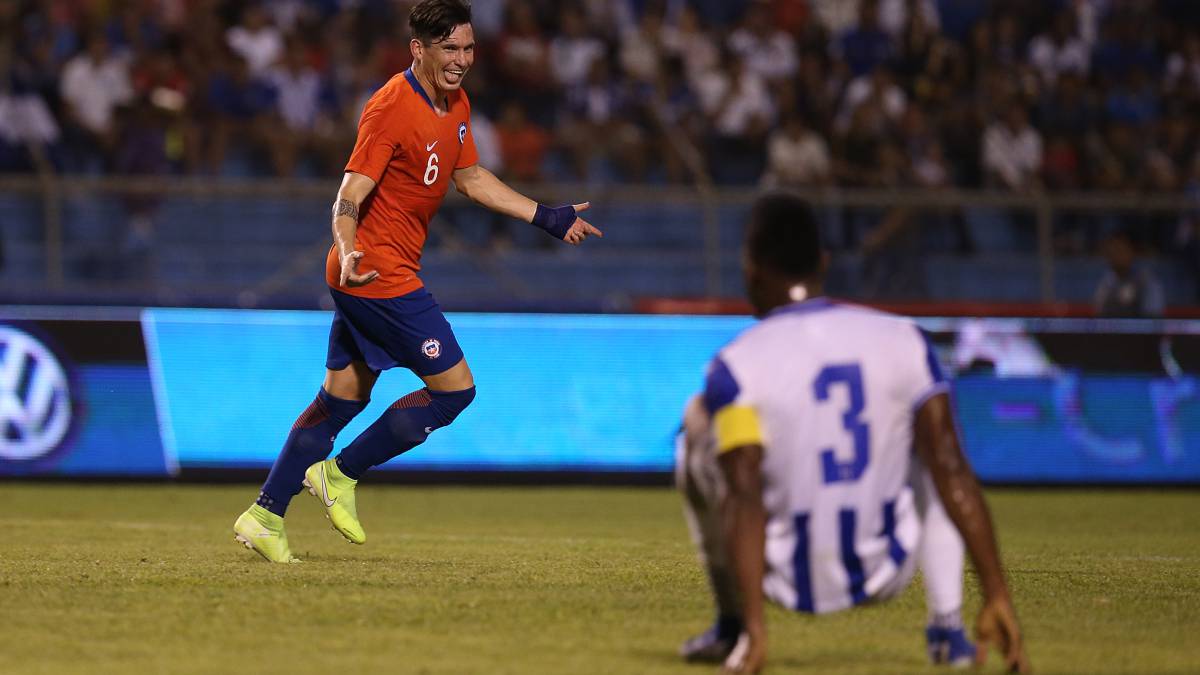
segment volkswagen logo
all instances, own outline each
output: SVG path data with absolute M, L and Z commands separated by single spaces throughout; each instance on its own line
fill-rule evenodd
M 41 342 L 29 334 L 10 326 L 0 325 L 0 460 L 25 461 L 42 458 L 56 450 L 63 441 L 71 427 L 72 411 L 70 391 L 64 368 L 54 354 Z

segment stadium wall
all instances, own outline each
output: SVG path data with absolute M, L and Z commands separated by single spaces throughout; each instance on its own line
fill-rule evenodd
M 271 464 L 291 424 L 320 386 L 330 315 L 324 312 L 176 309 L 123 310 L 0 307 L 0 475 L 15 477 L 196 477 L 260 475 Z M 718 348 L 751 322 L 747 317 L 607 315 L 459 314 L 449 315 L 475 374 L 480 394 L 469 411 L 418 449 L 388 464 L 386 477 L 417 480 L 471 475 L 494 481 L 666 480 L 673 463 L 674 439 L 684 402 L 701 387 L 705 365 Z M 966 450 L 982 480 L 992 483 L 1200 484 L 1200 384 L 1194 374 L 1200 367 L 1200 321 L 1148 321 L 1029 318 L 980 319 L 931 317 L 918 319 L 932 337 L 945 371 L 954 378 L 954 395 Z M 420 385 L 416 377 L 401 370 L 381 378 L 370 407 L 342 433 L 343 443 L 361 431 L 391 402 Z

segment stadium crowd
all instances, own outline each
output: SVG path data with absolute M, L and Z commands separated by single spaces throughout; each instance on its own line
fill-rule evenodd
M 476 0 L 474 8 L 478 53 L 469 83 L 482 162 L 509 180 L 684 182 L 705 174 L 721 185 L 908 187 L 991 187 L 1006 190 L 1200 191 L 1200 3 L 1185 0 Z M 327 175 L 339 172 L 352 144 L 358 115 L 370 93 L 410 64 L 405 0 L 10 0 L 0 3 L 0 170 L 222 175 Z
M 585 178 L 597 170 L 616 180 L 681 180 L 700 168 L 722 183 L 963 186 L 1176 190 L 1200 178 L 1196 154 L 1200 105 L 1200 4 L 1183 0 L 575 0 L 476 0 L 474 10 L 479 48 L 470 90 L 487 161 L 515 179 L 544 180 L 550 154 L 562 156 L 560 179 Z M 365 98 L 410 61 L 403 0 L 11 0 L 0 4 L 0 134 L 5 169 L 29 169 L 42 158 L 67 171 L 226 173 L 230 146 L 256 148 L 248 171 L 286 175 L 308 168 L 323 174 L 339 170 Z

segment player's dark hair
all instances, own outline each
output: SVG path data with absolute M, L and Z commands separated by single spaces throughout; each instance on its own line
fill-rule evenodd
M 412 36 L 427 45 L 445 40 L 457 26 L 471 22 L 471 4 L 462 0 L 421 0 L 410 13 L 409 22 Z
M 795 195 L 784 193 L 771 193 L 758 199 L 754 205 L 746 238 L 747 253 L 755 263 L 787 276 L 798 279 L 808 278 L 818 271 L 821 259 L 822 249 L 819 227 L 809 203 Z

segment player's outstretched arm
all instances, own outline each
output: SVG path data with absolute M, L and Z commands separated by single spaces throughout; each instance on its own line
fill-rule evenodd
M 718 459 L 728 487 L 727 495 L 721 505 L 722 522 L 737 580 L 742 606 L 744 631 L 725 663 L 722 672 L 729 673 L 758 673 L 766 660 L 766 633 L 764 609 L 763 578 L 765 567 L 765 534 L 766 518 L 763 500 L 761 465 L 763 450 L 762 445 L 746 445 L 723 452 Z
M 528 222 L 546 231 L 553 236 L 576 246 L 590 236 L 603 237 L 602 232 L 576 214 L 590 207 L 590 203 L 556 207 L 546 207 L 512 189 L 488 170 L 477 165 L 454 170 L 453 177 L 457 190 L 474 202 L 499 213 Z
M 359 218 L 359 210 L 363 202 L 376 186 L 375 181 L 367 176 L 353 172 L 346 172 L 333 207 L 332 220 L 332 232 L 341 266 L 339 285 L 353 287 L 368 284 L 378 278 L 378 271 L 360 273 L 357 268 L 364 252 L 356 250 L 356 235 Z
M 948 394 L 942 393 L 931 398 L 920 407 L 916 419 L 916 450 L 930 472 L 945 509 L 961 534 L 979 575 L 984 595 L 984 604 L 976 624 L 977 648 L 976 663 L 982 666 L 990 645 L 995 645 L 1002 654 L 1006 665 L 1011 672 L 1031 673 L 1020 629 L 1003 572 L 991 517 L 977 480 L 961 448 L 953 421 Z

